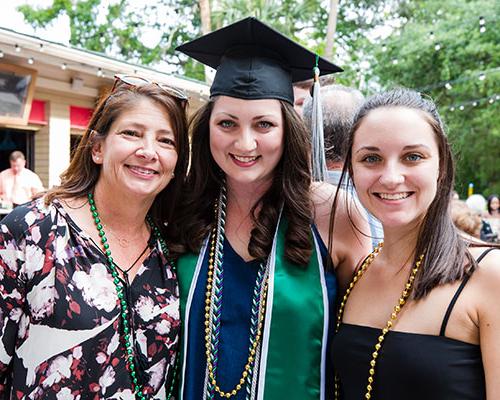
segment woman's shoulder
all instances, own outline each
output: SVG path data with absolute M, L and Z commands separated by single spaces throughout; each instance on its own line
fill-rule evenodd
M 35 227 L 40 225 L 54 214 L 56 210 L 55 205 L 51 203 L 47 205 L 43 197 L 42 197 L 16 207 L 1 221 L 2 233 L 10 233 L 15 238 L 23 236 L 26 232 L 31 230 Z
M 500 302 L 500 248 L 496 247 L 474 247 L 469 250 L 473 257 L 479 261 L 478 266 L 474 272 L 471 279 L 471 283 L 477 290 L 476 292 L 480 298 L 485 299 L 484 305 L 490 308 L 492 299 L 496 299 Z

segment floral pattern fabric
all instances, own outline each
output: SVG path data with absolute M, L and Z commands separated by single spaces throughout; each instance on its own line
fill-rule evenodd
M 125 351 L 121 331 L 120 305 L 105 255 L 86 233 L 74 223 L 57 200 L 47 207 L 40 199 L 14 209 L 0 224 L 0 399 L 52 399 L 63 400 L 110 399 L 135 400 L 130 375 L 125 363 Z M 170 387 L 178 345 L 180 322 L 177 278 L 168 265 L 159 242 L 152 237 L 149 244 L 150 252 L 126 292 L 127 301 L 132 314 L 131 321 L 134 345 L 140 378 L 149 399 L 165 399 Z

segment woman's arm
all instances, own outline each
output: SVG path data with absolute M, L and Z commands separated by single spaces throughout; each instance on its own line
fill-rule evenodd
M 333 231 L 330 232 L 330 218 L 335 195 L 336 187 L 325 183 L 315 183 L 312 187 L 312 199 L 314 206 L 314 221 L 324 242 L 328 246 L 330 233 L 332 235 L 332 242 L 331 255 L 341 290 L 345 289 L 352 277 L 352 273 L 363 258 L 373 250 L 370 237 L 370 231 L 365 212 L 359 203 L 352 198 L 346 191 L 340 189 L 333 224 Z
M 0 323 L 2 324 L 0 332 L 0 399 L 8 395 L 9 388 L 5 386 L 9 378 L 9 367 L 14 353 L 18 332 L 19 323 L 24 313 L 24 306 L 25 296 L 24 285 L 20 282 L 19 275 L 20 270 L 25 258 L 24 252 L 19 249 L 18 245 L 6 225 L 2 224 L 0 227 Z
M 500 304 L 500 250 L 497 249 L 490 252 L 481 262 L 479 267 L 473 274 L 477 274 L 478 282 L 481 286 L 480 298 L 478 303 L 479 331 L 481 352 L 484 366 L 487 398 L 489 400 L 500 399 L 500 314 L 498 307 Z

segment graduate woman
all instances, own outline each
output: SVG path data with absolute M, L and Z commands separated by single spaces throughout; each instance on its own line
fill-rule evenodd
M 343 207 L 338 214 L 330 254 L 324 243 L 328 243 L 330 207 L 334 189 L 317 185 L 311 188 L 310 167 L 310 138 L 293 106 L 292 82 L 311 78 L 316 56 L 254 18 L 248 18 L 181 46 L 181 51 L 217 69 L 209 101 L 194 117 L 192 124 L 192 160 L 184 213 L 179 223 L 183 241 L 190 252 L 180 258 L 178 265 L 181 297 L 181 314 L 184 319 L 182 384 L 181 391 L 184 399 L 263 399 L 312 400 L 325 398 L 325 363 L 329 332 L 328 314 L 335 297 L 336 283 L 334 272 L 325 275 L 325 263 L 330 255 L 341 286 L 351 273 L 362 253 L 369 251 L 370 241 L 353 228 Z M 339 68 L 320 58 L 319 67 L 323 73 L 336 72 Z M 353 215 L 356 225 L 362 226 L 359 216 Z

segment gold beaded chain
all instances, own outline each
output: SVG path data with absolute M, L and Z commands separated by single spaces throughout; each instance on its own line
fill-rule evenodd
M 207 365 L 210 381 L 216 391 L 220 396 L 228 399 L 234 396 L 241 390 L 254 363 L 258 347 L 260 344 L 262 336 L 268 285 L 268 279 L 265 279 L 263 283 L 264 285 L 262 294 L 260 310 L 258 314 L 257 329 L 255 339 L 250 347 L 247 362 L 244 368 L 238 383 L 234 387 L 233 389 L 226 392 L 219 387 L 214 372 L 214 366 L 211 359 L 210 322 L 210 311 L 212 290 L 214 290 L 214 276 L 215 252 L 217 232 L 217 228 L 213 228 L 211 236 L 211 242 L 209 255 L 207 283 L 206 287 L 205 312 L 205 342 Z
M 368 382 L 366 388 L 365 399 L 370 400 L 374 384 L 375 369 L 380 350 L 387 334 L 392 327 L 400 312 L 410 296 L 414 281 L 424 257 L 424 254 L 421 254 L 411 271 L 408 280 L 402 293 L 390 317 L 378 338 L 370 363 Z M 355 275 L 344 295 L 338 310 L 336 326 L 335 332 L 337 333 L 341 325 L 344 311 L 347 300 L 354 287 L 357 282 L 366 271 L 380 251 L 383 246 L 383 242 L 380 242 L 375 248 L 371 254 L 367 257 L 358 271 Z M 337 372 L 335 375 L 335 400 L 340 399 L 339 378 Z

